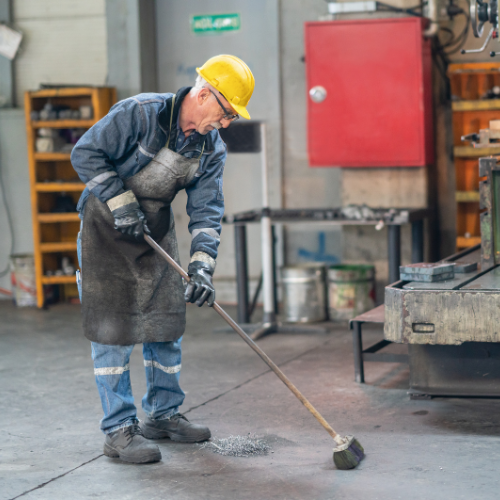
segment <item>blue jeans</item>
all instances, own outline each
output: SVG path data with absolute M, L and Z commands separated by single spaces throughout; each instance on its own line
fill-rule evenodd
M 100 424 L 101 430 L 106 434 L 138 422 L 136 409 L 132 393 L 129 366 L 129 361 L 134 345 L 121 346 L 117 345 L 107 345 L 91 342 L 92 355 L 95 378 L 104 414 Z M 144 411 L 151 419 L 160 420 L 169 418 L 177 413 L 184 400 L 185 395 L 179 384 L 181 365 L 181 339 L 173 342 L 143 343 L 143 354 L 147 384 L 147 391 L 142 400 L 142 407 Z M 81 301 L 82 295 L 82 285 L 81 274 L 77 270 L 77 283 Z M 79 232 L 77 243 L 77 249 L 79 264 L 81 268 L 81 240 Z
M 104 414 L 100 426 L 102 431 L 106 434 L 138 422 L 136 409 L 131 388 L 129 362 L 134 345 L 121 346 L 107 345 L 91 342 L 95 378 Z M 142 400 L 142 407 L 145 413 L 153 420 L 167 419 L 179 412 L 178 407 L 183 403 L 185 395 L 179 384 L 181 365 L 181 339 L 174 342 L 143 343 L 143 353 L 147 384 L 147 391 Z

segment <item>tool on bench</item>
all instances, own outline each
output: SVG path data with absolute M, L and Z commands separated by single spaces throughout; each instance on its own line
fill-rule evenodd
M 337 468 L 345 470 L 351 469 L 356 467 L 364 457 L 364 452 L 363 448 L 357 440 L 352 436 L 341 437 L 327 422 L 278 367 L 224 310 L 214 301 L 213 308 L 233 329 L 259 356 L 313 415 L 326 430 L 334 440 L 337 446 L 333 449 L 333 460 Z M 189 276 L 175 260 L 148 235 L 146 233 L 144 236 L 146 242 L 164 259 L 189 283 Z

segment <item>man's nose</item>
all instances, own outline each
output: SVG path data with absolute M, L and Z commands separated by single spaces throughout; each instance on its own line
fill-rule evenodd
M 231 124 L 231 120 L 228 120 L 223 118 L 223 120 L 222 118 L 220 122 L 222 127 L 223 128 L 229 128 L 227 127 Z

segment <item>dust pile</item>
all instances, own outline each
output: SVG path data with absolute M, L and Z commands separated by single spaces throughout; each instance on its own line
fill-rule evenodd
M 228 438 L 214 439 L 204 444 L 203 447 L 209 449 L 215 453 L 218 453 L 225 456 L 244 457 L 248 457 L 268 454 L 271 448 L 262 438 L 250 434 L 247 436 L 229 436 Z

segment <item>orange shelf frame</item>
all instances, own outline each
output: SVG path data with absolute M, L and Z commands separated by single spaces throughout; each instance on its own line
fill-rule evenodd
M 56 192 L 79 191 L 83 191 L 85 188 L 85 184 L 81 183 L 65 182 L 49 182 L 45 183 L 37 183 L 35 186 L 35 190 L 38 192 Z
M 48 276 L 44 275 L 43 277 L 42 275 L 42 282 L 44 285 L 53 284 L 72 284 L 76 283 L 76 276 L 73 275 L 69 276 Z
M 55 128 L 59 129 L 68 128 L 90 128 L 96 122 L 93 120 L 64 120 L 60 120 L 44 121 L 32 121 L 32 126 L 34 129 L 45 128 Z
M 477 132 L 481 129 L 489 128 L 489 120 L 500 119 L 500 99 L 485 99 L 486 93 L 495 86 L 500 85 L 500 62 L 488 62 L 486 63 L 473 63 L 451 64 L 448 69 L 450 80 L 452 99 L 453 138 L 456 186 L 457 217 L 456 221 L 457 233 L 456 241 L 457 249 L 463 249 L 480 243 L 479 186 L 478 158 L 488 156 L 500 156 L 500 147 L 474 148 L 470 144 L 461 141 L 461 136 Z
M 49 223 L 72 222 L 76 222 L 80 221 L 79 215 L 76 211 L 75 213 L 38 213 L 38 223 Z
M 84 191 L 85 185 L 79 182 L 53 182 L 53 178 L 69 179 L 75 174 L 70 166 L 71 152 L 58 152 L 44 153 L 35 151 L 35 145 L 38 129 L 43 127 L 60 129 L 65 128 L 89 128 L 106 115 L 113 104 L 117 102 L 116 89 L 109 87 L 69 87 L 56 89 L 48 89 L 25 92 L 25 115 L 27 135 L 33 229 L 37 298 L 37 307 L 44 307 L 44 294 L 43 285 L 75 285 L 75 276 L 47 276 L 44 272 L 57 266 L 59 257 L 53 254 L 69 252 L 74 255 L 76 248 L 76 235 L 78 226 L 74 223 L 79 221 L 78 213 L 52 213 L 48 212 L 52 207 L 57 193 L 66 192 L 76 200 L 79 192 Z M 75 110 L 81 105 L 92 105 L 94 120 L 65 120 L 31 121 L 32 110 L 40 110 L 49 100 L 53 103 L 66 105 Z M 74 236 L 74 241 L 66 241 Z

